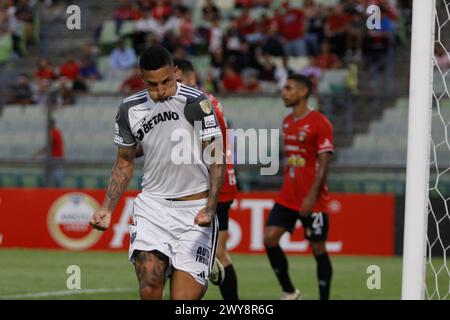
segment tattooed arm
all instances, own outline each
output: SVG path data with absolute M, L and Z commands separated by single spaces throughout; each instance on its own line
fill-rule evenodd
M 209 194 L 206 207 L 200 211 L 197 215 L 195 219 L 195 224 L 198 224 L 200 226 L 209 226 L 216 213 L 216 209 L 219 195 L 223 182 L 225 171 L 225 156 L 223 150 L 223 143 L 221 138 L 217 138 L 211 141 L 203 141 L 203 151 L 207 148 L 211 151 L 211 163 L 209 169 L 210 186 L 209 187 Z
M 109 228 L 112 213 L 116 207 L 117 203 L 132 177 L 133 173 L 136 149 L 124 148 L 119 148 L 117 158 L 112 171 L 106 194 L 102 207 L 97 210 L 96 211 L 90 221 L 90 225 L 94 228 L 103 231 Z

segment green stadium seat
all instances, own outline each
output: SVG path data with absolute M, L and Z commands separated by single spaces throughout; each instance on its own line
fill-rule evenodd
M 116 33 L 116 25 L 114 20 L 108 20 L 103 22 L 99 41 L 100 45 L 112 45 L 116 43 L 118 39 L 118 37 Z
M 2 63 L 6 63 L 10 58 L 13 52 L 13 44 L 11 36 L 7 34 L 0 37 L 0 64 Z

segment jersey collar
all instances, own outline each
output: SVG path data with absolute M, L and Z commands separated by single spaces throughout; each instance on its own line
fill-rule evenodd
M 305 118 L 313 111 L 315 110 L 309 106 L 308 107 L 308 111 L 306 113 L 299 117 L 295 117 L 292 113 L 292 118 L 294 122 L 301 120 Z

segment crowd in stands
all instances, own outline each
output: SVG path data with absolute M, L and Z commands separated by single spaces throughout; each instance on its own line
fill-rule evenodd
M 235 1 L 236 9 L 225 13 L 211 0 L 206 0 L 202 8 L 200 21 L 192 22 L 193 11 L 183 1 L 147 0 L 123 0 L 115 11 L 113 16 L 116 22 L 116 31 L 119 35 L 123 21 L 136 21 L 136 29 L 128 36 L 132 44 L 129 49 L 135 51 L 125 53 L 131 57 L 140 54 L 145 47 L 153 43 L 160 43 L 181 57 L 206 54 L 210 56 L 210 72 L 203 81 L 210 90 L 222 92 L 257 92 L 261 90 L 260 80 L 281 84 L 289 72 L 302 72 L 311 76 L 317 82 L 322 70 L 345 67 L 348 63 L 366 61 L 368 66 L 375 66 L 375 72 L 382 69 L 387 52 L 395 45 L 395 28 L 398 17 L 396 0 L 344 0 L 337 4 L 327 6 L 312 0 L 305 0 L 302 8 L 293 6 L 287 1 L 283 1 L 279 7 L 273 7 L 272 1 Z M 376 3 L 381 9 L 381 30 L 369 30 L 366 26 L 367 15 L 366 7 Z M 299 70 L 289 69 L 289 60 L 297 57 L 308 57 L 309 65 Z M 256 17 L 251 11 L 261 7 L 264 11 Z M 282 64 L 273 62 L 274 57 L 284 60 Z
M 353 63 L 366 67 L 369 72 L 380 72 L 385 66 L 388 53 L 395 45 L 396 28 L 398 20 L 398 5 L 396 0 L 343 0 L 331 6 L 315 0 L 303 0 L 303 6 L 292 5 L 289 1 L 282 1 L 276 7 L 271 0 L 235 0 L 232 10 L 224 10 L 212 0 L 205 0 L 200 12 L 200 16 L 194 20 L 193 2 L 180 0 L 121 0 L 111 16 L 115 23 L 115 31 L 120 39 L 112 50 L 104 51 L 99 42 L 86 44 L 81 54 L 68 51 L 64 64 L 54 67 L 46 57 L 40 61 L 33 76 L 38 83 L 37 91 L 45 90 L 49 86 L 60 93 L 59 103 L 65 104 L 73 101 L 67 92 L 88 92 L 91 83 L 104 79 L 122 79 L 122 84 L 113 90 L 128 93 L 144 88 L 136 67 L 139 54 L 149 45 L 160 42 L 178 58 L 187 58 L 209 55 L 209 70 L 202 70 L 201 85 L 205 90 L 221 93 L 256 93 L 265 91 L 268 83 L 277 88 L 281 88 L 289 73 L 302 73 L 311 77 L 316 86 L 324 72 L 331 69 L 344 68 Z M 33 17 L 29 0 L 9 1 L 4 0 L 0 17 L 0 35 L 4 32 L 3 24 L 12 16 L 26 23 L 32 23 Z M 378 5 L 381 10 L 381 29 L 369 30 L 366 26 L 367 15 L 366 8 L 372 4 Z M 98 60 L 100 54 L 109 55 L 109 63 L 103 74 L 99 71 Z M 25 87 L 30 80 L 26 75 L 21 75 L 13 86 Z M 125 22 L 135 21 L 132 31 L 124 35 L 121 31 Z M 26 90 L 12 97 L 12 102 L 23 101 Z M 308 63 L 297 66 L 290 62 L 300 57 Z M 31 94 L 31 102 L 38 103 L 39 92 Z

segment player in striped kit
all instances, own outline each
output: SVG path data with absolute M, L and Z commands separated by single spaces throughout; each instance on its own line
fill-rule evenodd
M 225 168 L 224 162 L 222 136 L 219 124 L 210 100 L 199 90 L 177 83 L 175 75 L 175 68 L 170 54 L 163 46 L 155 45 L 144 51 L 140 59 L 140 71 L 147 88 L 123 100 L 116 116 L 114 143 L 119 147 L 117 157 L 103 204 L 93 215 L 90 224 L 99 231 L 109 229 L 112 213 L 120 197 L 132 177 L 137 144 L 142 144 L 144 159 L 142 192 L 136 197 L 133 210 L 133 223 L 130 227 L 130 243 L 129 258 L 135 267 L 141 299 L 162 299 L 166 275 L 171 274 L 170 290 L 172 299 L 201 299 L 206 292 L 209 276 L 215 256 L 218 232 L 216 208 Z M 194 137 L 189 143 L 188 156 L 193 160 L 188 163 L 179 162 L 173 152 L 183 136 Z M 207 149 L 214 150 L 211 163 L 207 164 L 202 156 Z
M 219 234 L 217 252 L 217 257 L 224 267 L 225 273 L 223 281 L 213 282 L 214 284 L 218 284 L 224 300 L 238 300 L 237 277 L 230 257 L 227 250 L 226 245 L 228 237 L 228 230 L 229 210 L 238 192 L 235 173 L 234 166 L 230 157 L 231 150 L 226 149 L 228 145 L 226 130 L 228 126 L 225 118 L 223 114 L 223 108 L 219 101 L 211 94 L 205 93 L 211 101 L 221 129 L 224 140 L 224 148 L 227 154 L 227 159 L 226 170 L 223 184 L 220 191 L 217 209 L 217 215 L 219 223 Z M 176 76 L 178 82 L 195 88 L 197 80 L 194 68 L 190 61 L 183 59 L 174 59 L 174 63 L 177 68 Z

